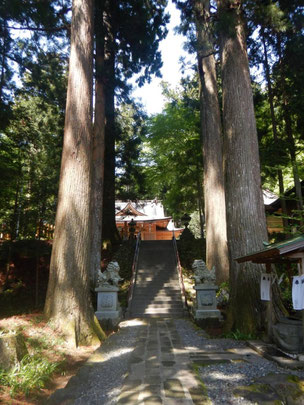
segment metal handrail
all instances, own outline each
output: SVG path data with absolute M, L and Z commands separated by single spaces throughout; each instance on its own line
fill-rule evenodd
M 130 314 L 132 298 L 133 298 L 133 293 L 137 275 L 137 266 L 138 262 L 139 250 L 141 239 L 141 235 L 140 231 L 137 235 L 136 245 L 135 250 L 132 267 L 132 274 L 131 281 L 128 292 L 128 304 L 126 312 L 126 316 L 127 318 Z
M 179 277 L 180 287 L 181 285 L 183 303 L 185 308 L 188 309 L 189 307 L 187 301 L 186 292 L 183 278 L 182 269 L 179 256 L 175 235 L 173 235 L 172 242 L 173 240 L 173 245 L 175 253 L 176 263 L 178 273 Z

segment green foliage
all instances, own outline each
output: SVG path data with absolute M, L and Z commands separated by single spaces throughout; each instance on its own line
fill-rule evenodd
M 197 210 L 199 195 L 198 187 L 202 185 L 202 158 L 201 154 L 198 91 L 197 83 L 195 79 L 183 81 L 183 90 L 173 90 L 164 84 L 164 93 L 168 101 L 163 112 L 151 118 L 149 122 L 144 150 L 146 161 L 145 173 L 151 196 L 160 198 L 168 211 L 177 221 L 186 212 L 190 213 Z
M 0 368 L 0 379 L 1 385 L 10 387 L 10 394 L 13 398 L 17 393 L 21 392 L 27 395 L 32 392 L 37 391 L 45 386 L 54 372 L 58 369 L 60 363 L 53 363 L 39 355 L 29 356 L 31 355 L 26 355 L 19 364 L 18 364 L 10 371 L 6 371 Z
M 223 338 L 228 338 L 236 340 L 256 340 L 257 338 L 257 336 L 253 334 L 249 333 L 244 333 L 242 332 L 238 329 L 235 330 L 237 331 L 232 331 L 228 333 L 222 335 Z
M 116 260 L 119 264 L 120 268 L 119 275 L 123 279 L 120 286 L 119 296 L 119 300 L 120 304 L 123 308 L 126 308 L 128 303 L 127 301 L 128 297 L 128 293 L 131 281 L 132 275 L 132 267 L 135 251 L 136 242 L 133 239 L 128 241 L 123 241 L 123 242 L 113 256 L 113 260 Z
M 203 239 L 187 238 L 177 240 L 177 244 L 181 266 L 188 270 L 192 269 L 193 262 L 197 259 L 201 259 L 205 260 L 206 250 L 206 241 Z
M 146 128 L 145 123 L 146 117 L 142 110 L 142 106 L 134 103 L 122 104 L 117 111 L 116 122 L 119 134 L 115 145 L 116 153 L 116 173 L 115 182 L 116 198 L 124 201 L 129 200 L 133 200 L 145 198 L 146 188 L 144 173 L 140 160 L 140 153 L 142 150 L 142 137 Z
M 30 312 L 34 309 L 42 308 L 44 304 L 44 300 L 48 281 L 48 272 L 51 250 L 51 244 L 45 241 L 33 240 L 19 240 L 14 242 L 4 242 L 0 244 L 0 317 Z M 36 302 L 36 278 L 38 270 L 38 302 Z M 7 265 L 9 261 L 10 266 Z
M 66 17 L 69 7 L 68 2 L 63 2 L 56 0 L 52 0 L 44 2 L 21 0 L 2 0 L 0 6 L 0 51 L 1 55 L 0 64 L 0 130 L 4 129 L 11 118 L 11 108 L 14 102 L 14 96 L 17 89 L 16 82 L 16 78 L 20 80 L 26 71 L 31 71 L 34 67 L 40 65 L 40 58 L 36 56 L 46 47 L 46 42 L 48 41 L 47 49 L 61 47 L 61 52 L 65 48 L 63 40 L 66 34 L 66 29 L 59 29 L 68 23 Z M 61 38 L 60 44 L 56 41 Z M 19 29 L 23 26 L 24 30 Z
M 227 306 L 229 301 L 229 290 L 230 292 L 229 284 L 228 282 L 224 282 L 220 284 L 218 289 L 216 295 L 218 306 L 222 308 Z
M 0 143 L 2 147 L 0 154 L 0 165 L 7 177 L 2 180 L 0 191 L 0 224 L 3 230 L 11 235 L 12 239 L 19 237 L 28 238 L 43 237 L 45 224 L 54 222 L 62 142 L 64 118 L 64 106 L 66 79 L 66 63 L 52 53 L 41 55 L 41 64 L 39 70 L 39 78 L 28 74 L 24 76 L 23 86 L 15 100 L 12 110 L 12 118 L 4 133 L 0 134 Z
M 120 270 L 119 274 L 124 280 L 128 280 L 131 278 L 132 272 L 132 266 L 134 255 L 136 242 L 133 240 L 129 240 L 127 241 L 123 241 L 119 248 L 118 249 L 113 256 L 112 260 L 116 260 L 120 266 Z
M 247 15 L 250 23 L 250 28 L 254 34 L 249 40 L 251 66 L 262 64 L 265 81 L 267 85 L 266 90 L 258 89 L 259 95 L 255 94 L 255 106 L 260 145 L 262 169 L 262 179 L 265 186 L 278 192 L 277 180 L 278 170 L 282 170 L 284 178 L 284 189 L 290 188 L 294 182 L 293 165 L 297 166 L 300 173 L 300 178 L 303 178 L 303 136 L 302 113 L 304 104 L 303 91 L 303 52 L 304 48 L 303 25 L 303 6 L 296 0 L 287 2 L 283 0 L 276 2 L 268 1 L 253 1 L 249 0 L 245 2 Z M 272 101 L 273 109 L 271 114 L 270 105 Z

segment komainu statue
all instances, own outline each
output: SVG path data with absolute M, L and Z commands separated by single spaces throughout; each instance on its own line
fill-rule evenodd
M 123 279 L 119 276 L 119 272 L 120 268 L 119 265 L 117 261 L 113 261 L 108 264 L 106 270 L 102 273 L 99 269 L 97 277 L 97 286 L 100 287 L 114 286 L 118 287 L 118 283 Z
M 214 285 L 215 283 L 216 278 L 215 273 L 215 267 L 213 267 L 210 271 L 207 267 L 204 261 L 202 260 L 194 260 L 192 267 L 194 274 L 193 278 L 194 278 L 196 284 L 199 284 Z

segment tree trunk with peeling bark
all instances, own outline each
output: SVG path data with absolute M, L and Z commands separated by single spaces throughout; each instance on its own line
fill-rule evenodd
M 103 333 L 95 317 L 90 297 L 89 279 L 91 238 L 90 200 L 91 196 L 92 123 L 93 33 L 93 0 L 73 0 L 72 10 L 71 43 L 65 125 L 57 211 L 56 216 L 54 237 L 50 268 L 50 274 L 45 307 L 45 315 L 51 319 L 56 326 L 60 328 L 75 345 L 89 344 L 103 337 Z
M 249 263 L 238 264 L 235 259 L 263 248 L 263 241 L 268 241 L 266 222 L 261 186 L 260 167 L 258 143 L 252 93 L 242 12 L 241 3 L 235 0 L 218 1 L 219 13 L 219 27 L 223 91 L 223 112 L 224 134 L 226 209 L 227 213 L 227 229 L 230 265 L 230 311 L 229 316 L 230 326 L 245 332 L 255 332 L 263 323 L 262 315 L 264 307 L 260 300 L 259 285 L 262 266 Z
M 117 230 L 115 218 L 115 145 L 116 137 L 115 114 L 115 41 L 116 31 L 114 13 L 115 4 L 110 1 L 105 1 L 105 27 L 106 31 L 105 52 L 105 70 L 106 74 L 105 93 L 106 102 L 105 107 L 106 122 L 105 129 L 105 148 L 104 171 L 104 184 L 103 207 L 102 239 L 104 247 L 108 246 L 112 248 L 120 242 L 119 234 Z
M 206 263 L 209 270 L 215 265 L 216 275 L 216 279 L 218 284 L 228 280 L 229 276 L 229 265 L 227 241 L 226 218 L 223 164 L 223 141 L 220 112 L 218 98 L 218 94 L 212 30 L 210 19 L 210 4 L 209 0 L 194 0 L 194 8 L 198 45 L 198 50 L 197 48 L 199 73 L 201 81 L 200 103 L 201 109 L 201 126 L 204 166 L 204 194 L 205 210 L 206 232 Z
M 104 167 L 105 131 L 105 101 L 104 78 L 104 41 L 103 18 L 103 9 L 101 0 L 96 0 L 95 13 L 95 47 L 96 51 L 95 64 L 96 77 L 95 78 L 95 116 L 93 136 L 93 156 L 92 163 L 93 167 L 92 178 L 92 199 L 91 203 L 92 215 L 92 234 L 91 257 L 91 286 L 95 285 L 97 273 L 101 266 L 101 252 L 102 230 L 103 197 Z

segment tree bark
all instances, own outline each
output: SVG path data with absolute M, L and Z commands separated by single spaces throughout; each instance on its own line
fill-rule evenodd
M 118 243 L 120 238 L 116 227 L 115 216 L 115 141 L 116 137 L 115 118 L 115 34 L 115 30 L 113 18 L 113 12 L 110 1 L 106 2 L 105 24 L 107 32 L 105 46 L 105 69 L 107 78 L 105 85 L 105 96 L 106 100 L 105 111 L 106 116 L 105 135 L 105 148 L 104 171 L 104 189 L 105 191 L 103 197 L 103 214 L 102 234 L 103 244 L 107 245 L 108 243 L 112 246 Z
M 104 79 L 104 42 L 103 15 L 102 0 L 96 0 L 95 15 L 95 29 L 96 47 L 95 70 L 96 74 L 95 81 L 95 116 L 93 138 L 93 156 L 92 163 L 93 167 L 92 174 L 92 199 L 91 203 L 92 215 L 92 234 L 91 257 L 91 276 L 91 286 L 95 286 L 96 276 L 100 268 L 101 258 L 102 224 L 103 183 L 104 175 L 105 123 L 105 102 Z
M 267 240 L 266 220 L 262 195 L 258 143 L 248 62 L 243 20 L 240 2 L 236 0 L 218 1 L 219 10 L 221 58 L 223 90 L 223 112 L 224 136 L 226 209 L 227 213 L 227 227 L 230 267 L 230 312 L 229 316 L 230 326 L 245 332 L 254 332 L 264 321 L 261 317 L 263 306 L 260 299 L 259 292 L 260 273 L 264 267 L 250 263 L 238 264 L 234 259 L 263 248 L 263 241 Z
M 87 344 L 102 338 L 103 333 L 94 315 L 92 304 L 90 299 L 89 278 L 91 237 L 90 218 L 91 174 L 92 142 L 92 90 L 93 68 L 93 0 L 73 0 L 72 13 L 71 46 L 65 124 L 57 211 L 55 225 L 55 231 L 50 268 L 50 274 L 45 307 L 45 313 L 47 317 L 52 319 L 53 323 L 63 331 L 76 345 Z
M 267 47 L 264 30 L 262 28 L 261 33 L 261 38 L 263 46 L 264 56 L 264 66 L 266 79 L 267 83 L 268 93 L 268 100 L 270 108 L 271 115 L 272 129 L 274 141 L 277 143 L 279 140 L 277 129 L 277 123 L 275 115 L 274 103 L 274 99 L 272 85 L 270 75 L 270 71 L 268 57 Z M 287 215 L 288 215 L 286 202 L 284 192 L 285 192 L 284 187 L 284 182 L 282 169 L 279 168 L 277 171 L 279 185 L 281 204 L 283 216 L 283 228 L 286 233 L 288 226 L 288 222 Z
M 216 279 L 218 284 L 228 280 L 229 276 L 229 265 L 227 241 L 225 197 L 223 166 L 223 142 L 216 76 L 216 70 L 212 32 L 210 21 L 210 4 L 209 0 L 195 0 L 194 6 L 198 46 L 198 57 L 199 71 L 201 82 L 200 102 L 201 110 L 201 126 L 204 166 L 204 194 L 205 210 L 206 232 L 206 263 L 209 270 L 215 265 Z

